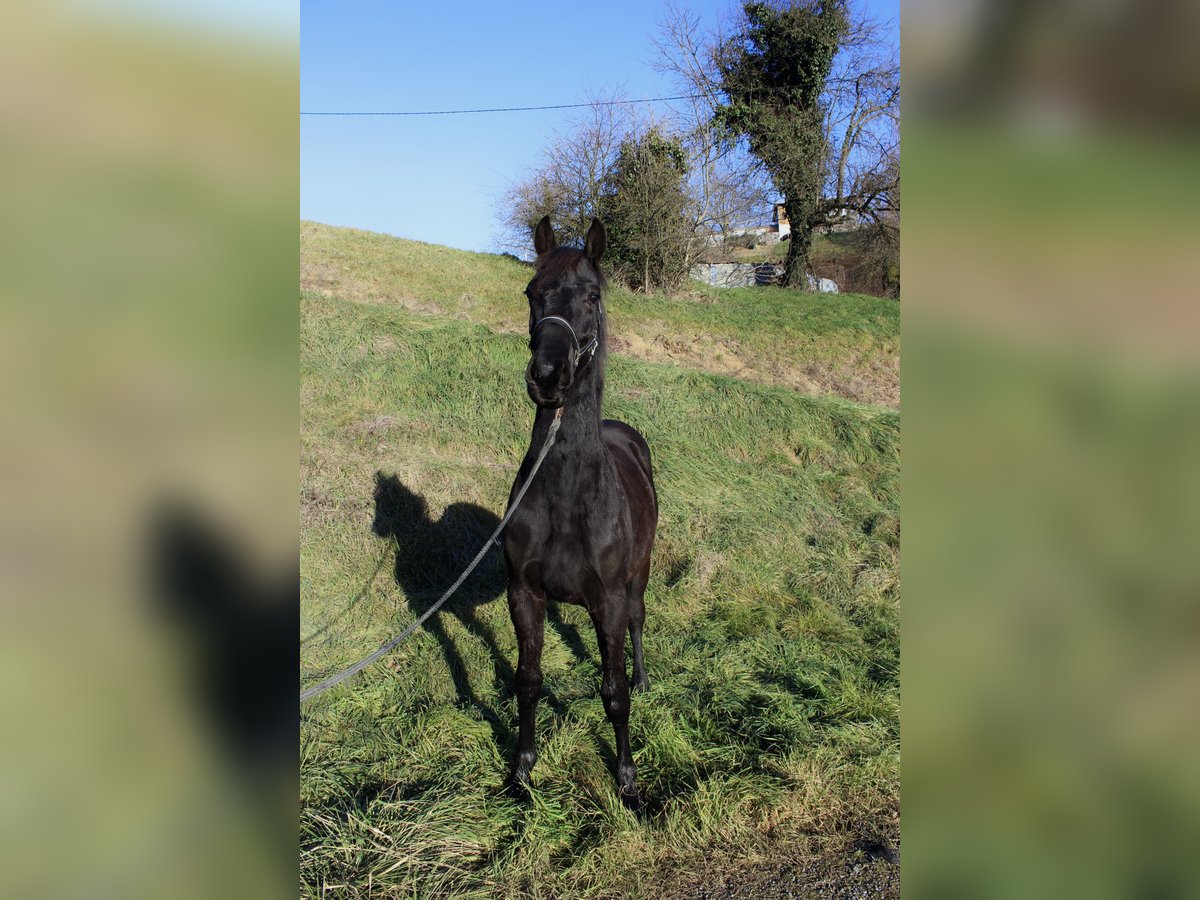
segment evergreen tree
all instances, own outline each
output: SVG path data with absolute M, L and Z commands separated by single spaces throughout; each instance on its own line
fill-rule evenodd
M 674 289 L 683 281 L 696 254 L 697 237 L 687 214 L 689 199 L 687 191 L 688 157 L 682 142 L 654 126 L 621 142 L 608 179 L 601 207 L 608 234 L 607 258 L 615 274 L 633 288 L 645 291 Z
M 751 152 L 764 164 L 784 199 L 792 232 L 785 264 L 784 285 L 804 288 L 813 228 L 824 221 L 827 211 L 823 196 L 829 145 L 826 133 L 826 109 L 822 100 L 837 52 L 850 27 L 845 0 L 817 0 L 778 6 L 765 2 L 744 2 L 742 27 L 717 48 L 716 61 L 722 91 L 728 100 L 716 109 L 716 122 L 731 138 L 746 137 Z

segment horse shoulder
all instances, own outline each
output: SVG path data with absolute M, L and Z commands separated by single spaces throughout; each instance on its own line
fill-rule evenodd
M 646 505 L 651 509 L 657 511 L 657 498 L 653 480 L 653 473 L 649 447 L 643 436 L 628 424 L 614 420 L 604 420 L 602 424 L 602 437 L 616 468 L 623 487 L 631 502 Z
M 643 436 L 631 426 L 621 421 L 605 419 L 602 423 L 602 438 L 610 452 L 636 461 L 647 477 L 652 479 L 652 470 L 649 446 Z

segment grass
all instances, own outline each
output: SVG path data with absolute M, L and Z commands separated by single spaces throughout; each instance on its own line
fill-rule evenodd
M 614 288 L 607 303 L 616 351 L 648 361 L 672 363 L 767 384 L 784 386 L 815 396 L 834 396 L 899 408 L 899 304 L 893 300 L 855 294 L 825 295 L 778 289 L 767 292 L 757 289 L 720 290 L 696 285 L 686 298 L 647 297 Z M 464 252 L 369 232 L 304 222 L 301 229 L 302 287 L 317 294 L 402 307 L 419 313 L 475 322 L 499 331 L 524 331 L 528 313 L 523 291 L 531 276 L 528 266 L 505 256 Z
M 763 240 L 753 248 L 737 247 L 719 248 L 716 252 L 714 261 L 757 263 L 767 262 L 782 263 L 786 257 L 788 246 L 787 241 L 770 242 Z
M 856 254 L 853 234 L 844 232 L 813 232 L 809 258 L 817 260 L 839 262 L 849 262 Z M 753 249 L 735 248 L 728 251 L 729 261 L 740 262 L 770 262 L 782 264 L 786 258 L 789 246 L 787 240 L 770 243 L 764 241 Z
M 614 788 L 612 734 L 601 707 L 596 639 L 583 609 L 552 607 L 547 628 L 537 764 L 531 803 L 514 803 L 500 791 L 515 742 L 516 713 L 511 686 L 516 647 L 504 600 L 503 561 L 493 552 L 450 604 L 388 658 L 304 706 L 301 752 L 301 888 L 307 896 L 655 896 L 678 868 L 716 859 L 754 859 L 774 844 L 886 831 L 898 813 L 898 488 L 899 416 L 888 408 L 791 390 L 614 352 L 609 363 L 606 414 L 638 426 L 653 449 L 662 510 L 647 600 L 646 661 L 653 688 L 633 701 L 630 729 L 648 814 L 640 821 L 621 807 Z M 496 520 L 527 442 L 532 412 L 520 380 L 527 355 L 520 290 L 507 297 L 501 284 L 523 284 L 523 267 L 509 260 L 380 238 L 377 267 L 364 246 L 355 283 L 406 295 L 409 304 L 312 288 L 302 293 L 302 682 L 305 686 L 362 656 L 409 623 L 464 567 Z M 760 301 L 778 331 L 753 320 L 751 291 L 700 303 L 636 297 L 613 302 L 613 335 L 619 339 L 640 315 L 686 334 L 713 321 L 756 346 L 799 331 L 829 352 L 885 327 L 853 303 L 799 327 Z M 393 526 L 395 545 L 371 530 L 383 517 Z M 386 485 L 387 511 L 372 499 L 377 485 Z

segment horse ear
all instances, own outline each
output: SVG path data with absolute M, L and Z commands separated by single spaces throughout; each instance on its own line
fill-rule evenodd
M 557 246 L 557 241 L 553 232 L 549 216 L 547 214 L 539 221 L 534 230 L 534 245 L 536 253 L 539 256 L 553 249 Z
M 598 264 L 606 249 L 606 232 L 604 226 L 599 220 L 594 218 L 587 234 L 585 245 L 585 256 L 594 266 Z

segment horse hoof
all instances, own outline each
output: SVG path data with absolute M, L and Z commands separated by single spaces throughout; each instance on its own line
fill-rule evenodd
M 506 782 L 505 792 L 510 798 L 519 801 L 526 801 L 530 798 L 529 787 L 529 777 L 527 774 L 523 776 L 513 773 Z
M 643 678 L 635 681 L 631 688 L 631 693 L 642 693 L 649 690 L 650 684 L 648 677 L 643 677 Z
M 641 814 L 644 805 L 640 794 L 635 787 L 631 791 L 622 789 L 620 793 L 620 798 L 624 807 L 632 812 Z

